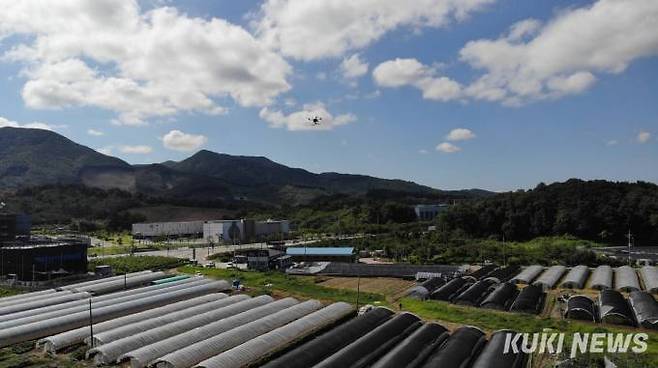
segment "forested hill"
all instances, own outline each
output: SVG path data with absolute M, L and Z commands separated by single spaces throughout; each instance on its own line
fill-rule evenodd
M 547 185 L 540 184 L 532 190 L 503 193 L 487 198 L 462 203 L 454 207 L 443 216 L 442 220 L 451 229 L 460 229 L 474 237 L 495 237 L 499 239 L 504 235 L 508 240 L 526 240 L 541 236 L 571 234 L 581 238 L 613 243 L 626 244 L 626 235 L 630 229 L 637 245 L 658 245 L 658 185 L 644 182 L 631 183 L 602 181 L 585 181 L 572 179 L 565 182 Z

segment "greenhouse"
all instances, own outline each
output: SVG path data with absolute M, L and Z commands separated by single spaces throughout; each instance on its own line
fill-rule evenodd
M 534 314 L 538 314 L 540 310 L 543 305 L 545 294 L 541 288 L 533 285 L 529 285 L 521 290 L 519 294 L 510 307 L 510 311 L 517 312 Z
M 437 300 L 450 301 L 471 285 L 466 278 L 460 277 L 452 280 L 445 285 L 441 287 L 435 291 L 430 295 L 430 299 Z
M 521 351 L 521 339 L 517 344 L 516 349 L 519 353 L 515 353 L 513 349 L 506 353 L 505 352 L 505 345 L 509 335 L 515 335 L 516 332 L 509 330 L 504 330 L 493 333 L 488 344 L 484 348 L 470 368 L 520 368 L 524 367 L 528 356 Z
M 583 320 L 587 321 L 596 322 L 598 313 L 597 314 L 596 306 L 593 300 L 586 296 L 581 295 L 577 295 L 569 298 L 567 302 L 567 308 L 565 312 L 565 318 L 579 320 Z
M 403 313 L 396 316 L 388 321 L 322 361 L 314 366 L 316 368 L 346 368 L 356 365 L 367 365 L 373 363 L 380 357 L 387 353 L 393 347 L 407 336 L 420 327 L 421 323 L 420 319 L 415 315 L 408 313 Z
M 606 323 L 631 326 L 636 326 L 635 319 L 628 302 L 619 291 L 609 289 L 601 291 L 599 298 L 598 309 L 599 307 L 599 318 L 602 323 Z
M 640 269 L 640 273 L 644 284 L 645 290 L 651 293 L 658 293 L 658 269 L 654 266 L 645 266 Z
M 507 311 L 518 294 L 519 292 L 515 284 L 507 283 L 502 283 L 497 285 L 493 291 L 480 303 L 480 307 L 484 308 L 500 310 Z
M 419 328 L 380 359 L 374 364 L 370 368 L 397 368 L 401 367 L 410 368 L 415 368 L 420 367 L 427 357 L 447 339 L 449 335 L 447 329 L 435 323 L 428 323 Z
M 529 284 L 543 272 L 544 267 L 537 265 L 533 265 L 527 267 L 523 270 L 517 275 L 511 279 L 512 282 L 518 284 Z
M 551 267 L 541 274 L 532 284 L 538 286 L 544 290 L 548 290 L 553 289 L 558 282 L 562 277 L 566 271 L 566 266 L 556 265 Z
M 636 271 L 632 267 L 626 266 L 620 266 L 615 271 L 615 289 L 619 291 L 629 292 L 633 291 L 637 291 L 641 290 L 638 277 Z
M 578 289 L 583 289 L 589 275 L 590 271 L 589 267 L 582 265 L 578 265 L 580 266 L 573 267 L 567 274 L 561 284 L 561 288 Z
M 611 289 L 613 285 L 613 271 L 611 267 L 606 265 L 601 265 L 595 269 L 592 275 L 590 282 L 590 288 L 600 290 Z
M 491 288 L 497 284 L 494 280 L 489 279 L 485 279 L 475 283 L 456 297 L 453 301 L 456 304 L 474 306 L 478 306 L 481 301 L 491 292 Z
M 485 333 L 477 328 L 468 326 L 457 329 L 438 350 L 433 353 L 423 367 L 424 368 L 447 367 L 467 367 L 479 353 L 486 343 Z
M 634 312 L 639 326 L 644 328 L 658 330 L 658 303 L 650 293 L 639 291 L 635 291 L 630 293 L 629 301 Z
M 305 344 L 304 344 L 263 366 L 263 368 L 306 368 L 312 366 L 363 336 L 391 318 L 395 313 L 387 308 L 378 307 L 365 314 L 361 315 L 318 337 Z

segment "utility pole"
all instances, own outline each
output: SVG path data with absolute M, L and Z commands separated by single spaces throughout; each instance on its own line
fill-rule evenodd
M 127 273 L 128 272 L 124 273 L 124 290 L 128 289 L 127 288 Z
M 628 265 L 631 266 L 631 254 L 632 240 L 632 236 L 630 228 L 627 235 L 628 241 Z
M 507 266 L 506 257 L 506 241 L 504 233 L 503 235 L 503 256 L 504 264 L 505 268 Z
M 360 294 L 360 274 L 358 274 L 357 283 L 357 297 L 356 304 L 357 314 L 359 310 Z
M 91 346 L 93 349 L 94 345 L 93 326 L 93 322 L 92 303 L 92 299 L 90 296 L 89 301 L 89 316 L 90 336 Z

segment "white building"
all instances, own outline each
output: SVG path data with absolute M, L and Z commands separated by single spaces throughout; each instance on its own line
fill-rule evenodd
M 206 221 L 203 225 L 203 237 L 204 239 L 218 243 L 222 241 L 229 243 L 233 242 L 238 243 L 242 242 L 245 238 L 245 220 L 214 220 L 212 221 Z
M 187 221 L 185 222 L 167 222 L 145 223 L 137 223 L 132 225 L 132 235 L 136 237 L 143 237 L 148 238 L 164 236 L 169 237 L 194 236 L 199 237 L 203 232 L 203 221 Z
M 203 235 L 204 239 L 216 242 L 224 241 L 226 243 L 237 243 L 241 242 L 263 240 L 268 237 L 274 235 L 284 235 L 289 233 L 289 221 L 285 220 L 274 221 L 276 220 L 258 221 L 241 219 L 239 220 L 224 220 L 206 221 L 203 225 Z

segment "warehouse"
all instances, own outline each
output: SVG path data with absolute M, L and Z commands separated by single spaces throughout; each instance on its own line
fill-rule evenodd
M 288 247 L 286 250 L 286 254 L 292 257 L 294 262 L 317 262 L 321 261 L 330 262 L 345 262 L 347 263 L 354 262 L 355 258 L 354 247 Z
M 182 237 L 201 238 L 203 234 L 204 221 L 181 221 L 179 222 L 165 222 L 143 223 L 138 223 L 132 224 L 132 235 L 136 238 L 149 238 L 166 237 L 170 238 Z
M 235 219 L 233 220 L 219 220 L 205 221 L 202 225 L 203 238 L 213 242 L 241 243 L 248 242 L 264 241 L 273 238 L 280 238 L 286 236 L 290 230 L 289 220 L 272 220 L 260 221 L 244 219 Z
M 4 276 L 14 274 L 17 280 L 28 281 L 42 281 L 71 274 L 87 272 L 87 250 L 90 243 L 88 238 L 43 238 L 18 239 L 0 244 L 0 275 Z

